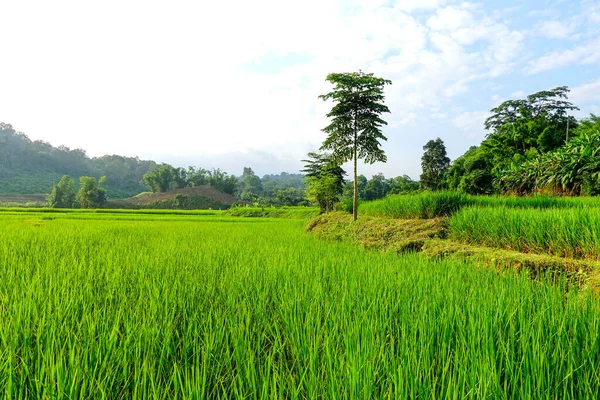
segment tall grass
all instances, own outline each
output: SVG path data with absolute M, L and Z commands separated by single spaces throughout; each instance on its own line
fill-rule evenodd
M 47 220 L 23 214 L 0 220 L 0 392 L 7 398 L 214 398 L 289 399 L 312 398 L 595 398 L 600 390 L 600 299 L 564 291 L 564 287 L 535 282 L 514 273 L 482 270 L 458 261 L 431 262 L 419 257 L 366 252 L 345 243 L 324 243 L 302 232 L 302 220 L 231 219 L 227 224 L 210 215 L 192 222 L 179 215 L 151 221 L 77 220 L 62 218 Z
M 460 241 L 494 247 L 517 250 L 522 252 L 549 253 L 564 257 L 600 259 L 600 208 L 551 209 L 539 210 L 508 208 L 510 207 L 480 208 L 473 207 L 464 209 L 452 217 L 450 221 L 451 237 Z
M 449 191 L 442 191 L 440 192 L 422 192 L 412 195 L 391 195 L 379 200 L 368 202 L 360 203 L 359 210 L 361 214 L 383 217 L 414 219 L 422 218 L 422 219 L 446 216 L 450 215 L 458 210 L 463 206 L 470 203 L 468 196 L 462 193 Z
M 442 217 L 451 215 L 464 207 L 472 206 L 491 207 L 504 207 L 530 209 L 565 208 L 574 208 L 591 207 L 600 208 L 600 197 L 567 197 L 545 196 L 514 197 L 502 196 L 479 196 L 467 195 L 459 192 L 447 191 L 431 192 L 427 191 L 414 194 L 390 195 L 383 199 L 360 203 L 359 210 L 361 214 L 383 217 L 410 219 Z

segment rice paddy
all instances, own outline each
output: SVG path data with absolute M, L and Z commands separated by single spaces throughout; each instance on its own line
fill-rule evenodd
M 600 259 L 600 208 L 586 208 L 530 210 L 503 207 L 485 208 L 473 208 L 464 208 L 450 219 L 450 229 L 452 238 L 465 242 L 526 252 L 554 254 L 563 257 L 577 258 Z
M 433 192 L 426 191 L 418 194 L 409 194 L 391 195 L 379 200 L 361 203 L 359 209 L 360 214 L 382 217 L 409 219 L 419 218 L 426 219 L 449 216 L 463 208 L 472 206 L 483 207 L 504 207 L 531 210 L 557 208 L 562 209 L 600 207 L 600 198 L 592 197 L 558 197 L 541 195 L 525 197 L 491 196 L 473 196 L 458 192 L 447 191 Z
M 483 268 L 454 259 L 432 261 L 415 254 L 401 255 L 366 251 L 350 244 L 321 241 L 303 231 L 304 220 L 264 218 L 236 218 L 220 214 L 111 212 L 103 213 L 75 212 L 53 213 L 23 212 L 0 212 L 0 393 L 6 398 L 150 398 L 247 399 L 374 398 L 595 398 L 600 391 L 600 300 L 591 293 L 568 290 L 565 282 L 531 281 L 525 274 Z

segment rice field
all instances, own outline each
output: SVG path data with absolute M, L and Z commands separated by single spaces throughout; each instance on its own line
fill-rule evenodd
M 527 197 L 491 196 L 473 196 L 458 192 L 446 191 L 434 192 L 427 191 L 416 194 L 391 195 L 379 200 L 360 203 L 359 212 L 364 215 L 405 219 L 425 219 L 450 216 L 462 208 L 473 206 L 482 207 L 502 207 L 532 210 L 558 208 L 562 209 L 581 208 L 600 208 L 600 197 L 567 197 L 545 196 L 539 195 Z
M 600 208 L 586 208 L 530 210 L 504 207 L 482 208 L 471 207 L 463 209 L 451 217 L 449 224 L 452 238 L 464 242 L 514 250 L 522 252 L 545 253 L 566 257 L 575 258 L 600 259 Z
M 483 269 L 459 260 L 429 261 L 417 254 L 401 255 L 365 251 L 350 244 L 323 242 L 304 232 L 302 219 L 235 218 L 224 215 L 181 214 L 0 212 L 0 394 L 7 399 L 42 398 L 150 398 L 247 399 L 490 398 L 595 398 L 600 391 L 600 300 L 592 294 L 567 290 L 564 283 L 535 282 L 516 272 Z

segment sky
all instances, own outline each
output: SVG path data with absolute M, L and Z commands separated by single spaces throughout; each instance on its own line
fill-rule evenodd
M 329 72 L 366 71 L 394 82 L 384 90 L 391 113 L 384 115 L 387 140 L 381 144 L 389 162 L 359 166 L 359 172 L 369 176 L 378 172 L 390 177 L 406 174 L 418 180 L 423 144 L 439 136 L 445 142 L 450 159 L 454 159 L 486 137 L 483 122 L 491 109 L 507 99 L 517 99 L 538 91 L 564 85 L 571 87 L 570 100 L 581 109 L 578 119 L 600 111 L 600 1 L 499 1 L 467 2 L 447 0 L 255 0 L 203 1 L 105 0 L 98 2 L 75 0 L 0 0 L 0 122 L 9 123 L 32 139 L 85 150 L 89 156 L 117 154 L 185 166 L 218 168 L 239 176 L 246 165 L 259 174 L 299 171 L 308 152 L 318 150 L 325 137 L 326 115 L 332 105 L 317 98 L 332 88 L 325 78 Z

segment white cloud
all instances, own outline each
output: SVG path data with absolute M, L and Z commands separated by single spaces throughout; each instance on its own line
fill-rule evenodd
M 576 105 L 578 105 L 590 102 L 600 102 L 600 79 L 575 87 L 571 88 L 569 95 L 569 100 Z
M 396 2 L 395 7 L 399 10 L 405 12 L 412 12 L 418 10 L 423 10 L 434 9 L 445 4 L 448 1 L 444 0 L 400 0 Z
M 577 64 L 591 64 L 600 62 L 600 39 L 596 39 L 586 44 L 576 46 L 570 49 L 552 52 L 537 59 L 530 62 L 526 70 L 530 74 L 534 74 L 567 66 Z
M 489 111 L 467 111 L 469 112 L 464 112 L 458 115 L 452 120 L 452 124 L 457 128 L 461 130 L 467 137 L 472 138 L 483 138 L 485 130 L 484 125 L 485 120 L 491 115 Z
M 573 31 L 573 27 L 566 24 L 560 21 L 554 20 L 546 21 L 541 23 L 536 26 L 536 30 L 539 35 L 554 39 L 563 39 L 569 37 Z

